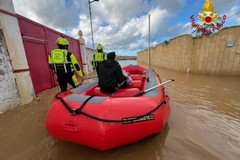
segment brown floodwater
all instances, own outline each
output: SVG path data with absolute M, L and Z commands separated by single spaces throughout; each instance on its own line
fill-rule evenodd
M 0 115 L 0 160 L 96 160 L 240 160 L 240 77 L 218 76 L 195 74 L 172 71 L 153 67 L 154 70 L 158 73 L 163 81 L 173 78 L 176 81 L 165 85 L 166 92 L 171 97 L 170 102 L 172 111 L 165 127 L 161 133 L 148 137 L 133 144 L 107 151 L 100 151 L 80 145 L 62 141 L 52 138 L 47 132 L 45 125 L 45 118 L 51 101 L 59 91 L 58 87 L 40 93 L 32 103 L 19 107 Z

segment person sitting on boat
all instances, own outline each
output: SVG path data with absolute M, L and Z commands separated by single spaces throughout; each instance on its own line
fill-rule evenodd
M 99 66 L 98 79 L 99 80 L 98 83 L 99 86 L 101 91 L 105 93 L 113 93 L 119 89 L 120 88 L 122 88 L 126 86 L 126 78 L 123 74 L 120 64 L 115 60 L 116 55 L 115 52 L 111 52 L 107 54 L 107 60 L 103 61 Z
M 61 92 L 63 92 L 67 90 L 67 86 L 68 82 L 74 88 L 78 86 L 78 82 L 76 77 L 74 73 L 75 70 L 81 78 L 82 76 L 83 78 L 83 74 L 76 58 L 73 53 L 69 52 L 68 49 L 69 41 L 68 43 L 67 39 L 62 36 L 60 36 L 56 41 L 57 46 L 58 44 L 58 48 L 51 51 L 51 53 L 48 58 L 49 67 L 56 73 L 58 82 L 61 90 Z

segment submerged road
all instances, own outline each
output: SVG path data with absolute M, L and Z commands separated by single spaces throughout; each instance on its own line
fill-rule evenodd
M 107 151 L 100 151 L 79 145 L 54 139 L 47 132 L 45 125 L 45 118 L 51 101 L 59 91 L 58 87 L 40 93 L 32 103 L 14 109 L 4 114 L 0 115 L 0 159 L 5 160 L 98 160 L 175 160 L 239 160 L 240 154 L 240 77 L 218 76 L 203 75 L 178 72 L 152 67 L 158 73 L 163 81 L 173 78 L 176 81 L 165 85 L 166 92 L 170 97 L 172 111 L 167 124 L 161 133 L 156 135 L 150 136 L 136 143 L 130 145 Z

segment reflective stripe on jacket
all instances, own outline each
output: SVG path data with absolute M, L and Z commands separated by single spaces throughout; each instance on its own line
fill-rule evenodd
M 103 62 L 101 61 L 106 60 L 106 56 L 102 53 L 100 52 L 98 52 L 94 54 L 93 57 L 93 62 Z
M 92 63 L 93 67 L 97 67 L 97 64 L 100 63 L 101 63 L 105 60 L 107 60 L 107 56 L 101 52 L 96 52 L 93 56 Z
M 66 51 L 68 50 L 60 49 L 54 49 L 49 56 L 48 61 L 49 64 L 53 66 L 52 69 L 54 69 L 56 73 L 59 66 L 60 67 L 64 67 L 66 73 L 69 72 L 74 72 L 74 70 L 78 73 L 81 78 L 83 75 L 77 60 L 75 56 L 70 52 Z

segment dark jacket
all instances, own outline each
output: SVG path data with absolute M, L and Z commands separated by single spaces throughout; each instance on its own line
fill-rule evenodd
M 113 59 L 109 59 L 104 61 L 103 62 L 99 67 L 99 72 L 98 77 L 99 81 L 98 83 L 100 88 L 102 92 L 111 93 L 112 93 L 117 90 L 113 89 L 115 88 L 124 81 L 126 80 L 126 77 L 123 75 L 121 67 L 119 63 Z

